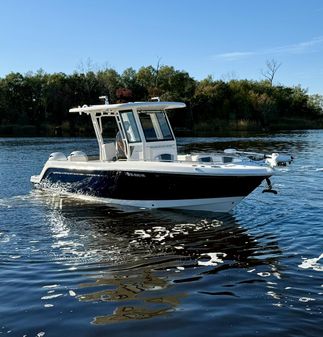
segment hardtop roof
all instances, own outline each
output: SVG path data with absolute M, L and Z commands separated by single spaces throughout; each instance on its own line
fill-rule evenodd
M 105 112 L 110 113 L 114 113 L 118 111 L 132 109 L 134 108 L 138 110 L 138 112 L 143 111 L 164 110 L 182 108 L 186 107 L 186 104 L 181 102 L 157 102 L 151 101 L 153 102 L 133 102 L 125 103 L 111 104 L 95 105 L 91 106 L 83 105 L 85 106 L 70 109 L 69 112 L 74 112 L 90 114 L 93 113 Z

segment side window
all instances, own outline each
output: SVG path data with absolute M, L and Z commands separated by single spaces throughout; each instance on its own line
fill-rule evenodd
M 139 115 L 141 124 L 143 129 L 144 134 L 147 141 L 151 141 L 158 140 L 151 117 L 151 115 L 147 113 L 140 113 Z
M 129 143 L 141 142 L 141 140 L 136 123 L 135 119 L 134 118 L 133 113 L 130 109 L 130 111 L 125 111 L 120 113 L 124 128 L 126 132 L 127 139 Z
M 161 112 L 156 112 L 156 114 L 159 124 L 163 137 L 164 140 L 172 140 L 173 138 L 169 125 L 166 118 L 165 113 Z
M 160 111 L 154 111 L 150 112 L 143 112 L 139 113 L 140 120 L 146 140 L 149 141 L 154 141 L 173 140 L 172 132 L 168 123 L 164 112 Z

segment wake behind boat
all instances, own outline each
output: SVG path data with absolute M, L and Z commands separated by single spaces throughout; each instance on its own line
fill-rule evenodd
M 166 111 L 185 107 L 185 103 L 173 102 L 163 102 L 159 101 L 110 104 L 106 101 L 103 105 L 86 106 L 70 109 L 70 112 L 76 112 L 89 115 L 92 121 L 99 147 L 99 159 L 92 159 L 81 151 L 74 151 L 67 157 L 61 152 L 52 153 L 39 175 L 31 177 L 31 181 L 36 188 L 57 188 L 63 192 L 98 198 L 108 203 L 146 208 L 172 208 L 221 212 L 228 212 L 245 197 L 261 184 L 264 179 L 268 181 L 273 172 L 270 168 L 248 164 L 236 163 L 234 159 L 224 156 L 220 158 L 213 155 L 178 155 L 175 137 L 167 116 Z M 111 118 L 115 120 L 119 132 L 115 142 L 105 142 L 103 135 L 105 118 Z

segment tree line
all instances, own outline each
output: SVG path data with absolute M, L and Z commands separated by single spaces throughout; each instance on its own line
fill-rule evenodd
M 69 113 L 69 108 L 85 104 L 98 104 L 98 96 L 107 95 L 111 103 L 134 101 L 144 101 L 156 96 L 167 101 L 184 101 L 187 105 L 185 112 L 170 113 L 170 117 L 177 130 L 191 134 L 212 134 L 218 131 L 227 130 L 269 130 L 283 128 L 302 128 L 323 127 L 323 97 L 319 95 L 310 95 L 301 86 L 289 87 L 274 84 L 267 79 L 261 81 L 241 80 L 215 80 L 210 76 L 200 81 L 195 80 L 186 72 L 167 65 L 142 67 L 138 71 L 128 68 L 120 74 L 113 69 L 77 72 L 72 74 L 58 73 L 49 74 L 41 70 L 35 73 L 11 73 L 0 79 L 0 135 L 38 136 L 67 135 L 93 135 L 88 118 L 79 117 Z

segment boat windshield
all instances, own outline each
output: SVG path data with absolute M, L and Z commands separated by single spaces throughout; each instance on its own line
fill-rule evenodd
M 149 112 L 140 112 L 139 116 L 142 127 L 146 140 L 147 141 L 154 141 L 173 140 L 172 132 L 168 123 L 164 111 L 155 111 Z
M 141 139 L 139 133 L 132 110 L 128 110 L 130 111 L 125 111 L 120 113 L 121 118 L 123 123 L 124 129 L 126 132 L 127 139 L 129 143 L 141 142 Z

